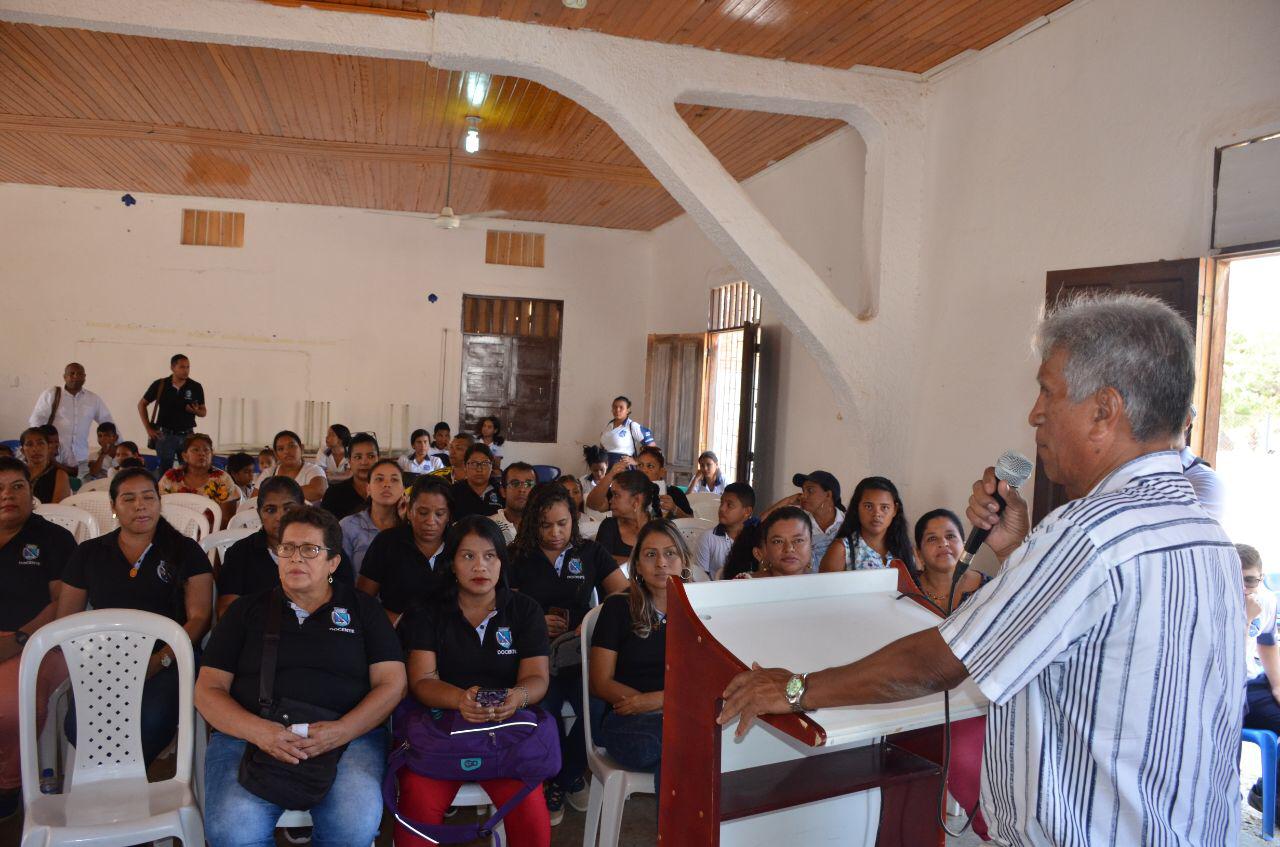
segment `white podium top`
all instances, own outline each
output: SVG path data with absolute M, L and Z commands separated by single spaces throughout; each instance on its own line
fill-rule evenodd
M 753 661 L 765 667 L 784 667 L 796 672 L 814 671 L 855 661 L 906 635 L 936 626 L 940 619 L 908 598 L 897 599 L 897 570 L 887 569 L 689 584 L 684 587 L 690 603 L 711 635 L 749 667 Z M 812 718 L 826 730 L 826 747 L 863 742 L 890 734 L 941 724 L 944 718 L 942 694 L 890 704 L 819 709 Z M 952 721 L 986 714 L 988 701 L 968 679 L 951 693 Z

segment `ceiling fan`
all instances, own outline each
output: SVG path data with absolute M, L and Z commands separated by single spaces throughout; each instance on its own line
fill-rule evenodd
M 505 210 L 489 210 L 475 213 L 460 215 L 456 214 L 450 204 L 451 198 L 451 190 L 453 151 L 451 146 L 448 153 L 446 192 L 445 203 L 440 212 L 436 214 L 428 214 L 424 216 L 434 220 L 437 227 L 448 230 L 458 229 L 464 220 L 482 218 L 502 217 L 508 214 Z

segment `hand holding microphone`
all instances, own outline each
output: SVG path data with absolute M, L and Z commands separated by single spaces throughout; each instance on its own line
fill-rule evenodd
M 1019 547 L 1030 531 L 1030 517 L 1027 503 L 1017 490 L 1031 475 L 1035 465 L 1028 459 L 1012 451 L 1002 454 L 995 467 L 986 468 L 981 480 L 974 483 L 966 515 L 972 527 L 960 562 L 966 567 L 985 540 L 1001 561 Z

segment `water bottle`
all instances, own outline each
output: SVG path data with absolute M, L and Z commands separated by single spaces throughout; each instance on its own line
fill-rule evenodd
M 40 778 L 40 792 L 43 794 L 56 794 L 60 793 L 60 785 L 53 768 L 46 768 L 41 771 Z

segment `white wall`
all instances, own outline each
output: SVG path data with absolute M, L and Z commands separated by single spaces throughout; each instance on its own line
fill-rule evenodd
M 129 438 L 143 436 L 135 405 L 149 381 L 168 372 L 168 356 L 180 350 L 192 357 L 192 376 L 206 386 L 210 416 L 199 425 L 225 444 L 240 441 L 240 398 L 245 398 L 247 443 L 264 443 L 278 428 L 302 428 L 305 400 L 331 401 L 331 421 L 394 436 L 390 447 L 406 446 L 399 405 L 408 403 L 410 428 L 458 418 L 461 293 L 544 297 L 565 300 L 558 444 L 512 445 L 507 456 L 580 469 L 582 443 L 595 442 L 616 393 L 643 394 L 645 329 L 638 321 L 609 327 L 607 343 L 594 324 L 604 313 L 642 313 L 651 270 L 648 234 L 564 226 L 498 225 L 547 232 L 546 269 L 485 265 L 483 223 L 445 232 L 424 218 L 346 209 L 134 194 L 138 205 L 124 207 L 119 193 L 0 184 L 0 283 L 6 304 L 5 354 L 0 362 L 0 433 L 16 438 L 39 391 L 60 381 L 62 365 L 74 358 L 87 366 L 89 387 L 103 395 Z M 240 249 L 179 246 L 180 217 L 183 207 L 246 211 L 246 245 Z M 219 397 L 223 402 L 224 421 L 216 423 Z M 440 374 L 444 373 L 444 408 L 440 407 Z

